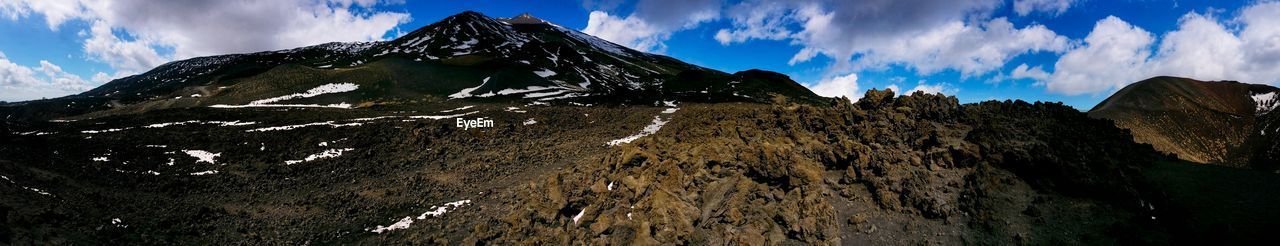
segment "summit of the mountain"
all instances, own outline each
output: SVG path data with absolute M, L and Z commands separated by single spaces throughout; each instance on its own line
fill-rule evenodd
M 510 18 L 499 18 L 498 20 L 506 23 L 515 25 L 524 24 L 549 24 L 551 23 L 536 17 L 529 13 L 524 13 L 517 16 Z

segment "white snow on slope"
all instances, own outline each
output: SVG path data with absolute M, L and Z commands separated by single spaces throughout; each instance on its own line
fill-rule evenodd
M 348 92 L 356 90 L 360 87 L 352 83 L 340 83 L 332 84 L 333 83 L 319 86 L 302 93 L 298 93 L 277 97 L 253 101 L 248 104 L 253 105 L 262 105 L 282 101 L 301 98 L 308 98 L 326 94 Z
M 432 206 L 429 211 L 425 212 L 415 219 L 419 220 L 427 219 L 429 217 L 439 217 L 451 210 L 453 210 L 470 203 L 470 200 L 462 200 L 458 201 L 452 202 L 439 206 Z M 387 226 L 378 226 L 365 230 L 381 234 L 380 233 L 409 228 L 414 221 L 414 217 L 410 216 L 407 216 L 392 224 Z
M 246 130 L 245 132 L 263 132 L 270 131 L 291 130 L 299 128 L 314 126 L 329 126 L 333 128 L 353 126 L 359 126 L 365 123 L 354 123 L 338 124 L 333 121 L 327 121 L 325 122 L 309 123 L 305 124 L 270 127 L 259 128 L 255 129 Z
M 586 208 L 582 208 L 584 209 L 582 210 L 572 218 L 575 225 L 578 224 L 580 219 L 584 216 L 587 209 Z
M 396 230 L 405 229 L 409 228 L 414 220 L 411 216 L 407 216 L 390 225 L 386 226 L 377 226 L 373 229 L 369 229 L 369 231 L 377 233 L 381 233 Z
M 475 107 L 472 105 L 467 105 L 469 106 L 465 106 L 453 109 L 440 111 L 440 113 L 446 113 L 463 110 L 469 109 Z
M 208 171 L 204 171 L 200 172 L 190 173 L 190 175 L 198 176 L 215 174 L 219 172 L 216 170 L 210 170 Z
M 537 123 L 537 122 L 534 118 L 530 118 L 523 122 L 523 125 L 532 125 Z
M 431 115 L 409 116 L 409 118 L 414 119 L 425 119 L 436 120 L 448 118 L 455 118 L 464 116 L 472 114 L 479 112 L 480 111 L 473 111 L 471 112 L 463 113 L 459 114 L 447 115 L 437 116 Z
M 450 95 L 449 98 L 453 99 L 470 97 L 474 96 L 470 93 L 484 86 L 489 81 L 490 77 L 487 77 L 482 80 L 482 84 L 475 87 L 463 89 L 457 93 Z
M 252 122 L 230 121 L 206 121 L 192 120 L 190 121 L 176 122 L 160 123 L 143 126 L 143 128 L 162 128 L 170 126 L 182 125 L 193 124 L 216 124 L 220 126 L 240 126 L 256 124 L 256 122 Z
M 664 120 L 660 116 L 655 116 L 651 124 L 647 126 L 639 133 L 619 139 L 613 140 L 607 143 L 608 146 L 615 146 L 626 143 L 629 143 L 638 139 L 642 137 L 650 135 L 655 133 L 660 130 L 662 126 L 669 122 L 670 119 Z M 666 114 L 674 113 L 678 108 L 674 109 L 670 109 L 667 111 L 662 112 Z
M 85 130 L 80 132 L 87 134 L 92 134 L 103 133 L 120 131 L 125 130 L 132 129 L 132 127 L 127 127 L 125 128 L 119 128 L 100 130 Z
M 246 105 L 212 105 L 211 108 L 243 108 L 266 107 L 302 107 L 325 108 L 349 108 L 353 105 L 346 103 L 341 103 L 324 105 L 312 104 L 270 104 L 277 102 L 295 99 L 315 97 L 320 95 L 327 94 L 347 92 L 357 90 L 359 86 L 353 83 L 332 83 L 319 86 L 302 93 L 298 93 L 282 96 L 258 100 L 253 101 Z
M 571 91 L 569 90 L 554 90 L 556 91 L 529 93 L 524 95 L 524 98 L 541 98 L 560 95 Z
M 196 163 L 205 162 L 212 164 L 216 164 L 215 158 L 220 156 L 222 153 L 212 153 L 207 151 L 201 150 L 181 150 L 186 154 L 197 159 Z
M 1268 92 L 1270 93 L 1256 94 L 1251 96 L 1256 105 L 1256 114 L 1261 115 L 1269 112 L 1277 108 L 1280 104 L 1280 98 L 1278 98 L 1276 92 Z
M 276 108 L 280 107 L 293 108 L 337 108 L 348 109 L 352 107 L 352 105 L 348 103 L 337 103 L 335 104 L 329 104 L 325 105 L 315 104 L 270 104 L 252 105 L 254 104 L 246 105 L 213 105 L 209 107 L 213 108 Z
M 507 95 L 522 94 L 527 93 L 547 90 L 556 89 L 555 87 L 535 86 L 531 86 L 521 89 L 514 89 L 510 88 L 501 90 L 497 92 L 492 92 L 479 95 L 475 95 L 475 97 L 489 97 L 503 95 Z
M 301 160 L 290 160 L 286 161 L 286 165 L 299 164 L 297 163 L 308 162 L 320 159 L 340 157 L 344 152 L 355 150 L 352 148 L 343 148 L 341 149 L 332 149 L 326 150 L 320 153 L 310 155 Z
M 20 185 L 16 182 L 6 176 L 0 175 L 0 178 L 2 178 L 12 184 L 16 186 L 18 186 L 24 189 L 29 190 L 38 194 L 48 196 L 52 196 L 52 194 L 47 192 L 40 189 L 24 186 Z
M 534 71 L 535 74 L 541 77 L 545 78 L 556 75 L 557 73 L 551 70 L 547 69 L 544 68 L 543 70 L 539 71 Z

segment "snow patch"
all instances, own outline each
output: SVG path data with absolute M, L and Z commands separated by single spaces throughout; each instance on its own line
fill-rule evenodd
M 260 128 L 247 130 L 245 132 L 261 132 L 272 131 L 291 130 L 299 128 L 314 126 L 329 126 L 333 128 L 345 127 L 352 126 L 359 126 L 365 123 L 354 123 L 338 124 L 333 121 L 327 121 L 325 122 L 311 123 L 296 125 L 292 125 Z
M 216 170 L 211 170 L 207 171 L 204 171 L 200 172 L 190 173 L 190 175 L 198 176 L 207 175 L 216 174 L 219 172 Z
M 258 100 L 253 101 L 246 105 L 214 105 L 209 107 L 218 108 L 236 108 L 259 107 L 314 107 L 337 108 L 351 108 L 350 104 L 344 103 L 324 105 L 285 104 L 271 104 L 273 103 L 288 100 L 313 97 L 325 94 L 340 93 L 354 91 L 360 87 L 356 84 L 352 83 L 333 83 L 318 86 L 303 93 L 298 93 L 282 96 Z
M 216 164 L 215 158 L 220 156 L 222 153 L 212 153 L 207 151 L 201 150 L 181 150 L 186 154 L 197 159 L 196 163 L 205 162 L 211 164 Z
M 467 204 L 471 203 L 471 200 L 462 200 L 458 201 L 446 203 L 440 206 L 432 206 L 429 211 L 425 212 L 415 218 L 419 220 L 427 219 L 429 217 L 438 217 L 443 215 L 449 211 L 459 208 Z M 392 224 L 387 226 L 381 226 L 381 225 L 365 230 L 380 234 L 380 233 L 409 228 L 415 219 L 413 216 L 407 216 Z
M 104 133 L 111 132 L 115 132 L 125 130 L 132 129 L 132 127 L 127 127 L 125 128 L 117 128 L 101 130 L 87 130 L 81 131 L 81 133 L 90 134 Z
M 537 123 L 537 122 L 534 118 L 530 118 L 523 122 L 523 125 L 532 125 Z
M 405 217 L 400 220 L 390 225 L 386 226 L 377 226 L 373 229 L 369 230 L 378 234 L 385 232 L 396 230 L 405 229 L 409 228 L 413 221 L 413 217 Z
M 262 104 L 268 104 L 281 101 L 302 98 L 308 98 L 326 94 L 348 92 L 356 90 L 360 87 L 352 83 L 338 83 L 334 84 L 327 84 L 319 86 L 302 93 L 298 93 L 277 97 L 253 101 L 249 105 Z
M 1256 105 L 1256 109 L 1255 111 L 1257 115 L 1262 115 L 1267 113 L 1275 109 L 1280 106 L 1280 98 L 1278 98 L 1276 92 L 1268 92 L 1270 93 L 1256 94 L 1251 96 Z
M 346 152 L 355 150 L 352 148 L 344 148 L 342 149 L 330 149 L 320 153 L 310 155 L 301 160 L 290 160 L 286 161 L 286 165 L 298 164 L 299 163 L 308 162 L 320 159 L 333 158 L 339 157 Z
M 440 111 L 440 113 L 446 113 L 463 110 L 469 109 L 475 107 L 472 105 L 467 105 L 469 106 L 465 106 L 453 109 Z
M 584 216 L 587 209 L 585 208 L 584 207 L 581 211 L 572 218 L 576 226 L 578 224 L 580 219 Z
M 52 194 L 47 192 L 40 189 L 18 185 L 19 184 L 6 176 L 0 175 L 0 178 L 2 178 L 10 183 L 14 185 L 30 191 L 35 192 L 38 194 L 48 196 L 52 196 Z
M 281 107 L 290 108 L 337 108 L 348 109 L 352 107 L 352 105 L 348 103 L 339 103 L 335 104 L 322 105 L 318 104 L 279 104 L 257 105 L 215 105 L 209 106 L 212 108 L 277 108 Z
M 32 136 L 32 135 L 36 136 L 49 135 L 54 133 L 46 132 L 32 131 L 30 132 L 26 132 L 16 133 L 16 135 L 25 136 Z
M 541 77 L 545 78 L 553 76 L 557 74 L 557 73 L 549 69 L 544 69 L 540 71 L 534 71 L 535 74 Z
M 474 96 L 470 93 L 484 86 L 488 82 L 491 77 L 487 77 L 482 80 L 482 84 L 475 87 L 470 88 L 466 88 L 458 92 L 448 96 L 450 97 L 448 98 L 454 99 L 470 97 Z
M 436 120 L 448 118 L 455 118 L 464 116 L 472 114 L 479 112 L 480 111 L 473 111 L 471 112 L 458 114 L 448 115 L 443 115 L 439 116 L 429 115 L 413 116 L 409 116 L 409 118 L 414 119 L 425 119 Z
M 647 126 L 639 133 L 619 139 L 613 140 L 607 143 L 608 146 L 615 146 L 626 143 L 629 143 L 638 139 L 642 137 L 650 135 L 656 133 L 663 126 L 670 121 L 668 120 L 663 120 L 660 116 L 655 116 L 651 124 Z

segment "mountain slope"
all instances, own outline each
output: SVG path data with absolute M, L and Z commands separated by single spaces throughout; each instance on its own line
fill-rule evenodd
M 260 99 L 293 94 L 326 84 L 353 83 L 361 87 L 345 96 L 311 99 L 311 103 L 356 105 L 421 100 L 500 100 L 588 103 L 618 103 L 651 105 L 666 101 L 724 101 L 769 102 L 774 95 L 781 95 L 796 101 L 825 104 L 831 101 L 816 95 L 785 76 L 755 72 L 730 74 L 686 63 L 669 57 L 640 52 L 527 15 L 496 19 L 468 11 L 444 19 L 390 41 L 357 43 L 332 43 L 287 50 L 194 58 L 165 64 L 145 73 L 115 80 L 87 92 L 64 98 L 0 105 L 0 113 L 10 117 L 42 119 L 79 115 L 98 116 L 180 107 L 199 107 L 217 105 L 244 105 Z M 378 88 L 372 93 L 364 88 Z
M 1264 163 L 1269 159 L 1254 157 L 1256 153 L 1269 153 L 1273 148 L 1265 145 L 1274 145 L 1276 137 L 1274 129 L 1275 116 L 1269 112 L 1276 106 L 1274 96 L 1280 89 L 1264 85 L 1254 85 L 1230 81 L 1208 82 L 1176 77 L 1156 77 L 1134 83 L 1120 90 L 1090 110 L 1088 114 L 1092 117 L 1114 120 L 1119 127 L 1131 130 L 1137 142 L 1153 144 L 1160 151 L 1175 154 L 1185 160 L 1201 163 L 1211 163 L 1241 167 Z M 1267 132 L 1268 127 L 1274 131 Z

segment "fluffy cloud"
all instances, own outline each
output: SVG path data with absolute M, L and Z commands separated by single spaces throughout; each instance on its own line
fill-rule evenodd
M 1055 71 L 1045 85 L 1050 92 L 1071 95 L 1098 92 L 1125 85 L 1141 76 L 1133 71 L 1143 71 L 1146 59 L 1150 56 L 1149 46 L 1153 43 L 1155 36 L 1112 15 L 1097 22 L 1094 28 L 1085 38 L 1085 44 L 1064 54 L 1054 65 Z
M 1209 15 L 1189 13 L 1181 18 L 1177 29 L 1165 34 L 1157 45 L 1152 34 L 1115 17 L 1109 17 L 1098 22 L 1093 30 L 1085 39 L 1085 44 L 1066 53 L 1055 64 L 1055 72 L 1043 84 L 1049 92 L 1067 95 L 1095 94 L 1113 91 L 1138 80 L 1159 75 L 1181 76 L 1204 80 L 1234 80 L 1251 83 L 1265 83 L 1274 84 L 1280 81 L 1280 21 L 1274 17 L 1280 15 L 1280 1 L 1257 4 L 1244 8 L 1234 20 L 1220 21 Z M 1241 28 L 1230 28 L 1225 23 L 1237 23 Z
M 921 74 L 929 74 L 948 69 L 955 69 L 966 76 L 981 75 L 994 71 L 1018 55 L 1034 52 L 1061 52 L 1070 48 L 1070 40 L 1040 25 L 1016 27 L 1005 18 L 987 18 L 1003 1 L 998 0 L 876 1 L 794 1 L 793 2 L 749 1 L 730 8 L 728 18 L 733 21 L 733 27 L 717 31 L 716 39 L 724 45 L 756 39 L 769 40 L 787 40 L 803 48 L 788 62 L 794 64 L 805 62 L 822 55 L 835 60 L 828 72 L 841 73 L 848 71 L 883 68 L 890 65 L 901 65 L 914 69 Z
M 581 30 L 585 33 L 622 45 L 641 51 L 663 53 L 666 48 L 665 42 L 674 32 L 695 27 L 699 24 L 719 18 L 721 5 L 720 0 L 642 0 L 636 3 L 635 11 L 625 17 L 610 14 L 606 11 L 597 10 L 590 13 L 587 27 Z
M 807 87 L 816 94 L 826 97 L 847 97 L 850 101 L 855 102 L 863 96 L 863 92 L 859 90 L 858 84 L 857 82 L 858 78 L 856 74 L 849 74 L 841 76 L 837 76 L 820 81 Z
M 959 90 L 945 84 L 929 84 L 922 80 L 913 88 L 909 90 L 901 90 L 897 84 L 892 84 L 885 87 L 901 95 L 909 95 L 917 92 L 921 92 L 927 94 L 937 94 L 939 93 L 949 95 L 955 95 Z
M 162 64 L 168 61 L 146 42 L 138 41 L 125 41 L 113 34 L 111 27 L 102 21 L 95 21 L 90 29 L 89 38 L 83 42 L 84 51 L 88 54 L 91 59 L 108 64 L 113 68 L 124 73 L 140 73 Z
M 661 31 L 657 28 L 649 24 L 642 19 L 634 16 L 623 18 L 616 17 L 601 11 L 594 11 L 590 13 L 588 25 L 582 31 L 588 34 L 625 46 L 638 50 L 651 52 L 662 48 L 662 44 L 669 36 L 669 32 Z
M 1067 11 L 1076 1 L 1074 0 L 1015 0 L 1013 4 L 1013 8 L 1016 13 L 1021 16 L 1031 15 L 1032 13 L 1041 12 L 1052 15 L 1059 15 Z
M 0 2 L 0 16 L 15 19 L 41 15 L 50 28 L 55 30 L 68 21 L 79 20 L 91 23 L 91 28 L 85 32 L 84 50 L 92 60 L 105 62 L 122 73 L 138 73 L 170 60 L 210 55 L 283 49 L 336 41 L 359 41 L 378 40 L 398 25 L 411 19 L 407 13 L 378 11 L 371 8 L 383 4 L 392 4 L 402 1 L 368 0 L 293 0 L 271 1 L 212 1 L 190 0 L 164 1 L 129 0 L 94 1 L 88 0 L 47 1 L 40 0 L 15 0 Z
M 732 20 L 733 29 L 721 29 L 714 35 L 714 39 L 724 45 L 744 42 L 751 39 L 774 40 L 780 40 L 790 37 L 793 33 L 785 26 L 791 17 L 790 12 L 786 3 L 775 1 L 764 1 L 753 4 L 741 4 L 735 5 L 726 10 L 728 18 Z
M 35 68 L 21 65 L 8 60 L 4 53 L 0 51 L 0 100 L 30 100 L 45 97 L 53 97 L 81 91 L 91 88 L 86 81 L 76 75 L 65 72 L 61 67 L 47 61 L 41 60 L 40 66 Z
M 1012 79 L 1030 79 L 1038 81 L 1042 81 L 1048 79 L 1051 75 L 1047 72 L 1040 66 L 1029 67 L 1024 63 L 1016 67 L 1015 68 L 1008 77 Z
M 907 96 L 916 92 L 921 92 L 927 94 L 936 94 L 940 93 L 947 94 L 954 94 L 955 92 L 954 90 L 949 88 L 942 84 L 926 84 L 922 82 L 912 89 L 902 93 Z

